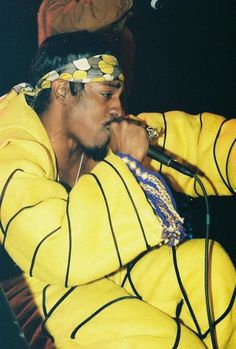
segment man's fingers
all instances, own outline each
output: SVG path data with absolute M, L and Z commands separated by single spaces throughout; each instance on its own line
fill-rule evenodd
M 121 117 L 117 117 L 119 118 L 114 118 L 112 121 L 112 123 L 119 123 L 126 122 L 130 124 L 132 124 L 146 128 L 144 127 L 146 127 L 146 123 L 144 121 L 127 117 L 128 118 Z

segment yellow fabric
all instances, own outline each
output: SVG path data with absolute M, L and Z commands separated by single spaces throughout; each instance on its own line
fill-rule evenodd
M 57 348 L 80 348 L 84 349 L 91 348 L 107 348 L 111 349 L 116 348 L 127 349 L 140 348 L 160 348 L 167 349 L 172 348 L 175 341 L 176 331 L 176 322 L 165 313 L 136 298 L 119 298 L 126 297 L 131 297 L 129 293 L 118 285 L 107 279 L 102 279 L 89 285 L 85 285 L 75 289 L 70 293 L 49 318 L 47 322 L 48 329 L 58 338 L 57 344 Z M 191 348 L 191 344 L 195 344 L 194 348 L 199 349 L 204 348 L 203 344 L 196 336 L 183 326 L 180 349 Z M 46 310 L 50 311 L 56 302 L 62 298 L 66 291 L 49 286 L 46 291 L 46 299 L 54 297 L 54 303 L 46 302 Z M 92 314 L 108 303 L 115 300 L 119 300 L 106 307 L 74 333 L 74 338 L 70 338 L 73 332 L 79 324 L 86 321 Z M 57 326 L 61 321 L 61 316 L 70 318 L 61 326 Z M 40 285 L 35 286 L 34 292 Z M 77 309 L 80 311 L 75 311 L 75 303 Z M 151 287 L 150 281 L 148 282 Z
M 29 272 L 46 282 L 62 285 L 76 285 L 86 283 L 101 277 L 118 269 L 120 265 L 124 265 L 147 248 L 144 238 L 145 234 L 149 246 L 155 246 L 161 242 L 161 227 L 150 206 L 147 202 L 143 192 L 123 161 L 113 154 L 109 155 L 106 160 L 112 165 L 102 162 L 94 169 L 93 173 L 100 183 L 107 201 L 107 207 L 101 190 L 95 178 L 89 174 L 82 177 L 68 195 L 62 185 L 56 182 L 56 167 L 54 154 L 45 130 L 36 114 L 26 104 L 24 97 L 21 93 L 12 102 L 0 118 L 0 154 L 1 192 L 5 191 L 1 209 L 1 219 L 3 231 L 0 237 L 9 253 L 24 271 Z M 124 178 L 128 192 L 120 177 Z M 115 187 L 118 195 L 113 195 Z M 118 175 L 112 166 L 116 167 Z M 109 214 L 111 218 L 111 225 L 109 221 Z M 112 234 L 112 228 L 114 232 L 114 240 Z M 27 240 L 27 249 L 24 248 Z M 115 244 L 117 240 L 117 251 Z
M 172 317 L 176 317 L 176 306 L 183 297 L 177 284 L 175 271 L 173 267 L 172 256 L 170 249 L 166 246 L 162 246 L 161 248 L 155 249 L 137 262 L 131 271 L 131 279 L 137 291 L 145 302 L 162 311 L 168 314 Z M 201 329 L 203 335 L 209 327 L 207 319 L 204 290 L 204 273 L 200 271 L 204 269 L 204 240 L 200 239 L 194 239 L 181 244 L 176 250 L 177 260 L 180 276 L 186 292 Z M 214 320 L 218 319 L 224 312 L 228 305 L 236 283 L 236 275 L 234 266 L 229 260 L 227 254 L 217 242 L 210 242 L 210 248 L 211 274 L 209 277 L 209 284 L 211 288 L 212 303 L 214 308 Z M 234 308 L 216 328 L 217 337 L 219 349 L 233 349 L 236 344 L 236 304 L 234 304 Z M 179 316 L 183 323 L 196 332 L 196 329 L 185 302 Z M 111 279 L 118 284 L 122 281 L 127 270 L 122 270 L 112 276 Z M 132 285 L 127 279 L 124 286 L 127 291 L 132 294 Z M 209 335 L 204 341 L 208 348 L 211 348 L 211 341 Z M 195 348 L 194 344 L 190 345 L 187 341 L 184 348 Z M 227 331 L 229 336 L 226 335 Z
M 156 128 L 162 133 L 156 142 L 169 154 L 181 162 L 198 168 L 204 175 L 198 174 L 207 190 L 208 195 L 229 195 L 231 194 L 220 175 L 220 172 L 224 179 L 232 188 L 236 193 L 236 119 L 225 120 L 222 116 L 210 113 L 205 113 L 197 115 L 191 115 L 181 111 L 170 111 L 163 114 L 159 113 L 145 113 L 139 114 L 139 117 L 146 120 L 147 124 Z M 169 167 L 161 166 L 161 172 L 169 181 L 176 191 L 184 192 L 189 195 L 194 197 L 203 194 L 197 183 L 195 188 L 194 179 L 177 172 Z M 160 170 L 160 164 L 155 161 L 151 161 L 151 166 L 157 170 Z M 217 138 L 218 132 L 222 126 L 221 130 Z M 229 177 L 227 180 L 227 172 Z
M 56 339 L 56 348 L 80 349 L 105 348 L 109 349 L 118 348 L 124 349 L 143 348 L 153 349 L 157 348 L 168 349 L 173 348 L 177 332 L 177 324 L 173 319 L 176 315 L 176 309 L 183 297 L 176 281 L 176 276 L 173 266 L 171 250 L 165 245 L 148 253 L 135 264 L 130 273 L 130 278 L 136 290 L 143 299 L 143 301 L 135 297 L 131 282 L 127 278 L 123 288 L 119 287 L 128 271 L 124 268 L 110 276 L 79 287 L 66 289 L 60 286 L 48 285 L 34 278 L 26 277 L 26 282 L 30 285 L 36 304 L 47 319 L 46 324 L 49 331 Z M 200 239 L 194 239 L 179 246 L 177 250 L 177 258 L 180 275 L 203 336 L 209 327 L 207 321 L 204 297 L 204 274 L 199 271 L 204 269 L 204 241 Z M 212 290 L 214 309 L 214 316 L 216 320 L 222 316 L 229 305 L 235 283 L 235 270 L 227 255 L 220 245 L 214 242 L 211 246 L 211 260 L 212 270 L 209 281 Z M 195 348 L 193 349 L 212 348 L 209 334 L 204 339 L 204 343 L 194 334 L 196 328 L 193 322 L 185 302 L 180 312 L 181 326 L 179 349 Z M 236 305 L 216 326 L 217 341 L 220 349 L 234 349 L 236 344 Z M 44 296 L 42 301 L 42 291 Z
M 60 183 L 56 183 L 57 173 L 55 156 L 46 132 L 37 116 L 25 102 L 24 96 L 21 94 L 0 102 L 0 191 L 1 239 L 10 255 L 25 272 L 26 282 L 51 334 L 55 339 L 57 348 L 68 349 L 78 348 L 82 349 L 103 348 L 111 349 L 156 348 L 168 349 L 173 347 L 177 337 L 177 324 L 172 317 L 181 298 L 172 263 L 171 250 L 164 246 L 149 252 L 135 264 L 129 278 L 121 288 L 126 270 L 125 265 L 141 253 L 161 242 L 161 227 L 142 190 L 122 160 L 113 154 L 109 154 L 104 161 L 97 165 L 91 174 L 82 176 L 69 195 Z M 199 300 L 204 299 L 202 280 L 204 243 L 195 240 L 183 244 L 177 251 L 184 284 L 195 309 L 199 308 Z M 215 247 L 211 273 L 211 281 L 214 304 L 214 315 L 216 319 L 222 315 L 230 301 L 235 283 L 235 270 L 227 256 L 220 247 Z M 179 349 L 191 348 L 198 349 L 207 347 L 188 327 L 194 328 L 185 304 L 180 316 L 185 325 L 181 324 Z M 230 311 L 217 327 L 217 336 L 222 349 L 231 349 L 235 348 L 233 313 Z M 205 312 L 202 305 L 197 312 L 198 320 L 203 332 L 207 329 Z M 208 335 L 204 340 L 207 346 L 211 348 Z M 143 301 L 137 297 L 130 279 Z M 22 305 L 27 300 L 22 299 Z

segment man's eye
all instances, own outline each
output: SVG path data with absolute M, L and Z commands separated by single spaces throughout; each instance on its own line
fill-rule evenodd
M 105 92 L 101 93 L 102 95 L 105 99 L 109 99 L 112 98 L 113 94 L 110 92 Z

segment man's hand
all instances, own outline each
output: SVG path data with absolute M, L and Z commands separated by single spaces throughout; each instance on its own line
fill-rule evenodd
M 145 129 L 146 123 L 132 117 L 126 117 L 124 118 L 118 118 L 113 121 L 110 126 L 111 139 L 110 146 L 114 153 L 121 152 L 130 155 L 140 162 L 142 162 L 145 157 L 147 153 L 149 144 L 148 137 L 147 133 Z

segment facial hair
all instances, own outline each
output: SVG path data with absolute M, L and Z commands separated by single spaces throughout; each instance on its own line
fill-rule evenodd
M 81 144 L 80 145 L 81 150 L 90 158 L 91 158 L 96 161 L 100 161 L 104 159 L 106 156 L 107 155 L 110 141 L 110 136 L 108 140 L 101 145 L 99 146 L 90 147 L 86 147 Z

